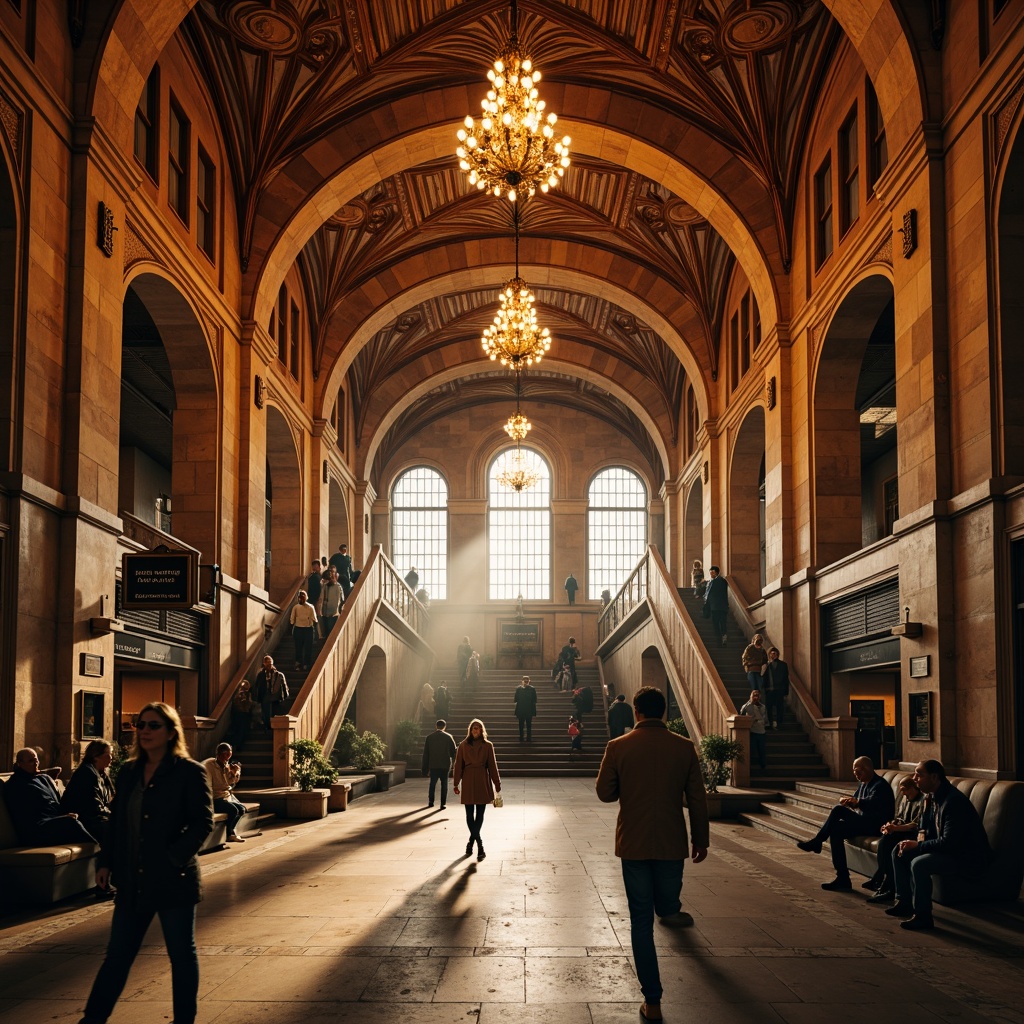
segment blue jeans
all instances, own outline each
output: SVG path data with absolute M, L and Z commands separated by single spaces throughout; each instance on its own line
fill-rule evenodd
M 900 903 L 911 903 L 916 916 L 926 918 L 932 917 L 932 875 L 956 873 L 959 865 L 957 859 L 947 854 L 909 852 L 900 856 L 897 850 L 893 850 L 891 859 L 897 899 Z
M 213 805 L 215 813 L 224 813 L 228 816 L 227 825 L 227 833 L 229 837 L 235 834 L 236 826 L 245 813 L 246 809 L 243 803 L 233 796 L 222 798 L 214 798 Z
M 433 806 L 435 799 L 435 786 L 440 782 L 440 805 L 443 809 L 446 805 L 448 793 L 448 769 L 430 769 L 430 776 L 428 800 L 429 805 Z
M 159 916 L 171 965 L 174 1024 L 194 1024 L 197 1011 L 197 998 L 199 983 L 199 963 L 195 943 L 195 906 L 140 910 L 116 902 L 112 919 L 110 937 L 104 961 L 96 977 L 85 1008 L 83 1020 L 88 1024 L 102 1024 L 107 1020 L 123 990 L 131 968 L 153 917 Z
M 621 864 L 630 917 L 632 949 L 636 971 L 644 999 L 650 1003 L 660 1003 L 663 992 L 654 940 L 654 916 L 665 917 L 679 912 L 681 908 L 679 896 L 681 890 L 684 860 L 632 860 L 622 859 Z

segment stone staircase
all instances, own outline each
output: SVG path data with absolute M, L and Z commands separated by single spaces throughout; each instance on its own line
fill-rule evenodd
M 856 785 L 849 781 L 795 781 L 794 790 L 781 793 L 781 803 L 763 803 L 759 811 L 739 814 L 739 820 L 784 841 L 808 840 L 814 836 L 832 808 L 842 795 L 851 795 Z
M 503 777 L 596 777 L 605 746 L 609 738 L 606 715 L 600 700 L 600 686 L 597 668 L 577 665 L 578 686 L 591 686 L 595 694 L 594 710 L 586 716 L 582 753 L 569 757 L 568 718 L 573 712 L 570 693 L 555 690 L 547 670 L 529 671 L 538 695 L 538 714 L 533 720 L 533 741 L 519 743 L 518 722 L 514 714 L 513 695 L 523 673 L 511 670 L 482 670 L 480 683 L 476 693 L 461 692 L 457 685 L 449 684 L 458 675 L 455 668 L 436 669 L 430 681 L 434 687 L 445 679 L 452 695 L 452 708 L 448 716 L 448 730 L 458 743 L 464 738 L 469 721 L 474 718 L 481 718 L 494 747 L 499 770 Z M 415 767 L 425 737 L 434 726 L 432 722 L 422 724 L 420 743 L 412 760 Z
M 750 787 L 780 790 L 792 790 L 797 780 L 828 779 L 829 771 L 807 734 L 787 706 L 784 710 L 780 728 L 767 732 L 767 769 L 752 763 L 750 770 Z M 742 653 L 749 640 L 730 614 L 728 621 L 728 638 L 724 647 L 711 621 L 703 617 L 702 601 L 692 596 L 692 588 L 678 588 L 684 607 L 695 625 L 722 680 L 738 711 L 749 698 L 750 688 L 742 664 Z

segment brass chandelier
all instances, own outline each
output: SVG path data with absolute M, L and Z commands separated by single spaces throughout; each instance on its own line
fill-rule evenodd
M 528 432 L 532 429 L 532 425 L 527 418 L 521 411 L 520 404 L 520 375 L 516 374 L 516 411 L 506 422 L 503 428 L 512 440 L 518 443 L 526 438 Z
M 518 493 L 536 485 L 540 478 L 538 473 L 517 442 L 515 449 L 503 454 L 501 467 L 496 475 L 496 481 L 502 487 L 514 490 Z
M 538 326 L 534 295 L 519 274 L 519 203 L 512 208 L 515 233 L 515 275 L 505 286 L 500 296 L 500 306 L 491 325 L 484 330 L 481 341 L 484 351 L 492 361 L 499 361 L 518 375 L 527 367 L 539 361 L 550 348 L 551 340 L 549 329 Z
M 505 194 L 513 204 L 521 196 L 529 197 L 557 185 L 570 163 L 569 150 L 571 139 L 567 135 L 556 141 L 554 130 L 557 118 L 553 112 L 544 116 L 545 102 L 539 99 L 536 84 L 541 78 L 540 72 L 523 53 L 518 40 L 517 2 L 511 1 L 511 34 L 487 76 L 492 85 L 481 105 L 483 113 L 478 126 L 470 114 L 457 134 L 460 144 L 456 151 L 463 171 L 468 173 L 470 183 L 499 197 Z

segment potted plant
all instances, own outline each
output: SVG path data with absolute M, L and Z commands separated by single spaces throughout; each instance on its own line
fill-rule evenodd
M 740 761 L 743 757 L 743 748 L 740 742 L 729 740 L 718 734 L 707 734 L 701 740 L 699 746 L 699 758 L 706 791 L 710 794 L 717 794 L 719 785 L 725 784 L 731 776 L 731 765 L 733 761 Z
M 370 731 L 366 730 L 353 741 L 352 748 L 352 762 L 356 768 L 365 772 L 373 771 L 377 779 L 377 792 L 389 790 L 392 776 L 394 772 L 394 767 L 380 765 L 386 754 L 386 745 L 380 736 Z
M 395 758 L 406 761 L 412 760 L 411 756 L 418 743 L 420 735 L 420 725 L 412 719 L 403 719 L 396 724 L 394 735 Z
M 298 793 L 289 793 L 286 798 L 287 818 L 317 818 L 326 816 L 329 793 L 328 787 L 337 779 L 338 771 L 324 756 L 321 744 L 313 739 L 298 739 L 288 745 L 293 756 L 291 770 L 292 781 L 299 787 Z
M 684 719 L 680 717 L 667 721 L 667 727 L 669 731 L 689 739 L 689 733 Z
M 343 768 L 353 764 L 353 746 L 358 737 L 358 733 L 352 720 L 345 718 L 342 723 L 337 736 L 331 756 L 332 763 L 339 768 Z

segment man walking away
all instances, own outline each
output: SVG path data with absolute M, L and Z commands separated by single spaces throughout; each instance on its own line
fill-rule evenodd
M 609 707 L 608 717 L 610 738 L 614 739 L 623 735 L 628 728 L 632 728 L 634 724 L 633 710 L 626 701 L 624 694 L 619 694 Z
M 662 988 L 654 939 L 654 915 L 668 928 L 693 925 L 693 918 L 681 910 L 680 899 L 684 862 L 688 852 L 688 838 L 683 806 L 687 806 L 693 845 L 689 849 L 694 865 L 706 859 L 709 845 L 709 825 L 707 801 L 697 752 L 692 741 L 668 731 L 663 719 L 667 704 L 660 690 L 645 685 L 632 698 L 637 724 L 628 734 L 608 742 L 595 787 L 600 801 L 619 803 L 614 852 L 620 858 L 630 915 L 632 952 L 644 1000 L 639 1012 L 643 1020 L 662 1021 L 661 1003 Z
M 445 810 L 448 793 L 448 778 L 457 750 L 453 737 L 446 732 L 446 720 L 438 719 L 435 724 L 435 732 L 425 739 L 422 759 L 422 771 L 425 776 L 429 774 L 428 807 L 433 807 L 435 800 L 435 787 L 440 781 L 440 809 Z
M 722 646 L 725 646 L 728 640 L 727 628 L 728 606 L 728 583 L 724 576 L 720 575 L 720 571 L 718 565 L 712 565 L 709 570 L 709 580 L 706 586 L 704 600 L 709 611 L 716 634 L 720 636 Z

